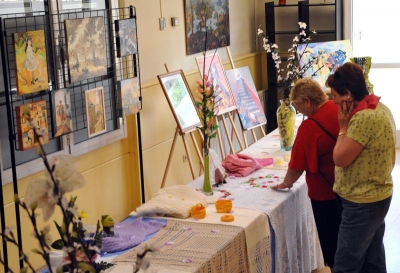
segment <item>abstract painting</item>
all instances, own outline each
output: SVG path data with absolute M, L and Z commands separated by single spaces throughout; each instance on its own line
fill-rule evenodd
M 185 0 L 185 25 L 186 47 L 187 55 L 193 54 L 211 49 L 215 49 L 221 47 L 230 46 L 229 8 L 229 0 Z M 207 36 L 207 47 L 206 50 L 204 41 Z
M 67 62 L 68 66 L 69 82 L 72 83 L 95 77 L 98 77 L 107 74 L 107 69 L 106 48 L 104 28 L 104 17 L 91 17 L 89 18 L 70 19 L 64 21 L 67 53 Z
M 235 100 L 238 111 L 238 113 L 243 130 L 247 130 L 260 125 L 266 124 L 267 120 L 255 86 L 253 81 L 249 67 L 243 67 L 225 71 L 233 96 Z
M 323 90 L 326 90 L 325 83 L 329 75 L 334 73 L 337 68 L 346 62 L 350 62 L 350 57 L 353 57 L 352 48 L 349 40 L 342 40 L 338 41 L 320 42 L 315 43 L 303 44 L 298 45 L 297 54 L 299 57 L 302 54 L 300 61 L 300 66 L 302 67 L 308 63 L 314 57 L 313 63 L 309 69 L 303 74 L 303 77 L 310 77 L 319 82 Z
M 119 20 L 115 20 L 116 41 L 117 57 L 121 57 L 131 55 L 137 53 L 137 43 L 136 22 L 136 18 L 128 18 L 130 19 Z
M 46 46 L 44 30 L 36 30 L 22 33 L 13 33 L 13 41 L 15 54 L 16 76 L 17 95 L 22 95 L 44 90 L 48 89 L 48 76 L 47 65 Z
M 236 105 L 227 81 L 221 61 L 218 53 L 215 54 L 197 57 L 196 60 L 200 73 L 201 77 L 203 77 L 203 68 L 205 73 L 209 78 L 212 83 L 213 83 L 217 98 L 217 106 L 216 110 L 217 116 L 236 109 Z
M 134 78 L 126 79 L 118 82 L 119 95 L 119 103 L 121 114 L 120 116 L 126 116 L 140 112 L 141 107 L 140 92 L 138 76 Z
M 89 90 L 85 91 L 86 111 L 86 117 L 88 133 L 89 138 L 106 132 L 106 120 L 105 111 L 104 94 L 103 87 L 98 87 L 100 88 L 96 88 Z
M 58 137 L 72 132 L 72 119 L 71 104 L 71 100 L 70 93 L 68 89 L 61 89 L 55 91 L 51 93 L 52 100 L 53 118 L 53 136 Z
M 34 129 L 36 129 L 36 133 L 42 137 L 40 139 L 42 144 L 45 144 L 49 142 L 47 115 L 46 100 L 42 100 L 40 101 L 34 102 L 22 105 L 15 106 L 16 114 L 17 129 L 18 135 L 18 140 L 19 150 L 25 150 L 30 149 L 37 146 L 39 141 L 35 138 Z M 30 123 L 29 116 L 31 120 Z

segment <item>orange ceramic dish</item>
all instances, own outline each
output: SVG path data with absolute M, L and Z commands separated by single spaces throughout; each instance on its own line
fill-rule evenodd
M 224 222 L 230 222 L 234 221 L 234 216 L 232 215 L 222 215 L 221 217 L 221 221 Z
M 215 204 L 216 209 L 218 213 L 229 213 L 232 209 L 232 201 L 230 200 L 217 200 Z
M 202 204 L 198 203 L 190 209 L 190 215 L 192 218 L 199 219 L 205 218 L 206 214 L 206 210 L 204 206 Z

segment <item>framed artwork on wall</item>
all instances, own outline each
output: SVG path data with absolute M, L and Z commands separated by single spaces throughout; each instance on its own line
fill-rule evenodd
M 68 72 L 69 78 L 69 82 L 72 83 L 95 77 L 98 77 L 107 74 L 107 67 L 106 48 L 104 28 L 104 18 L 100 16 L 101 17 L 96 17 L 72 19 L 64 20 L 66 43 Z
M 138 77 L 131 78 L 127 79 L 118 82 L 119 98 L 119 107 L 121 114 L 120 116 L 126 116 L 140 112 L 141 107 L 140 90 Z
M 229 0 L 185 0 L 185 27 L 186 47 L 187 55 L 193 54 L 230 45 L 229 8 Z M 206 35 L 207 30 L 207 49 L 204 48 L 204 42 Z
M 223 66 L 218 53 L 215 54 L 203 56 L 196 57 L 196 61 L 200 72 L 201 77 L 203 77 L 203 67 L 204 69 L 204 73 L 208 76 L 210 80 L 213 84 L 217 97 L 218 102 L 216 111 L 217 115 L 220 115 L 231 111 L 236 109 L 236 105 L 224 72 Z
M 48 88 L 48 81 L 47 60 L 46 49 L 45 34 L 44 30 L 36 30 L 32 31 L 28 31 L 23 33 L 13 33 L 13 40 L 15 56 L 16 78 L 17 95 L 22 95 L 49 89 Z
M 50 93 L 52 98 L 53 120 L 53 136 L 58 137 L 72 132 L 72 121 L 71 102 L 70 93 L 68 89 L 61 89 Z
M 106 132 L 106 118 L 105 113 L 104 92 L 103 87 L 96 88 L 85 91 L 86 113 L 86 118 L 88 133 L 88 138 L 93 137 Z
M 19 150 L 27 150 L 36 147 L 38 144 L 36 137 L 35 139 L 34 130 L 36 129 L 37 134 L 43 136 L 40 138 L 43 145 L 49 142 L 47 115 L 46 101 L 44 100 L 31 103 L 22 105 L 15 106 L 16 114 L 17 129 L 18 135 L 18 140 Z M 32 126 L 29 120 L 29 116 L 32 120 Z M 31 127 L 34 126 L 35 128 Z
M 319 42 L 306 44 L 299 44 L 297 51 L 297 55 L 304 54 L 300 60 L 300 66 L 302 67 L 309 62 L 312 57 L 316 58 L 313 64 L 303 75 L 303 77 L 310 77 L 319 82 L 323 90 L 327 90 L 326 89 L 325 83 L 330 74 L 333 74 L 337 68 L 346 62 L 349 62 L 351 57 L 353 57 L 352 48 L 349 40 L 342 40 L 338 41 Z
M 267 123 L 265 114 L 255 86 L 253 81 L 249 67 L 245 66 L 247 67 L 243 67 L 225 71 L 230 87 L 236 103 L 241 124 L 243 130 L 247 130 Z
M 185 77 L 182 70 L 175 71 L 157 76 L 173 114 L 181 133 L 189 132 L 195 128 L 201 126 L 201 124 L 195 105 L 193 98 L 190 91 Z
M 116 41 L 117 57 L 121 57 L 131 55 L 137 53 L 137 45 L 136 22 L 136 18 L 128 18 L 130 19 L 119 20 L 115 20 Z

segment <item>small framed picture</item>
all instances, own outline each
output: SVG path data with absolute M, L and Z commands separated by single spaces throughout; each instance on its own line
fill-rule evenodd
M 172 72 L 161 75 L 158 75 L 158 79 L 161 85 L 170 107 L 172 111 L 181 133 L 189 132 L 195 128 L 201 126 L 201 123 L 196 109 L 195 104 L 183 72 L 182 70 Z
M 130 19 L 119 20 L 115 20 L 116 41 L 117 57 L 121 57 L 136 54 L 137 52 L 137 41 L 136 22 L 136 18 L 128 18 Z
M 106 118 L 105 113 L 104 92 L 103 87 L 96 88 L 85 91 L 86 113 L 86 118 L 88 133 L 88 138 L 93 137 L 106 132 Z
M 40 101 L 34 102 L 22 105 L 15 106 L 16 114 L 17 128 L 18 136 L 18 140 L 19 150 L 27 150 L 35 147 L 39 144 L 35 136 L 34 131 L 36 128 L 36 133 L 41 136 L 41 143 L 45 144 L 49 142 L 47 109 L 45 99 Z M 30 118 L 33 121 L 30 124 Z
M 52 115 L 53 121 L 53 136 L 58 137 L 72 132 L 72 121 L 71 100 L 70 93 L 68 89 L 62 89 L 51 92 L 52 101 L 53 117 Z
M 141 107 L 140 90 L 138 77 L 134 77 L 136 78 L 131 78 L 123 80 L 118 82 L 119 98 L 119 106 L 120 116 L 126 116 L 140 112 Z

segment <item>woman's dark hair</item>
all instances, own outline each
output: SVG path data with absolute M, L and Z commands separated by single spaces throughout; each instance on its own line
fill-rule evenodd
M 369 95 L 362 69 L 359 65 L 351 62 L 347 62 L 338 68 L 333 75 L 332 73 L 328 78 L 326 82 L 326 86 L 334 89 L 340 95 L 345 95 L 348 89 L 356 101 L 361 101 L 365 96 Z

